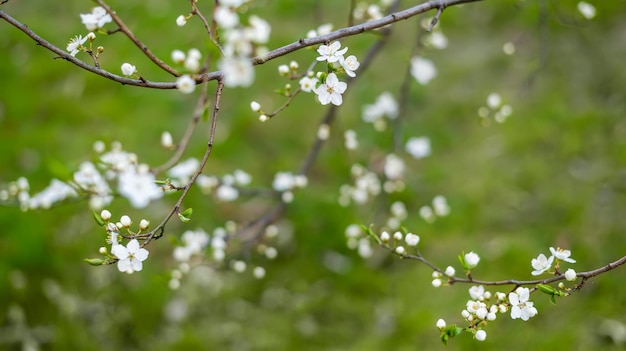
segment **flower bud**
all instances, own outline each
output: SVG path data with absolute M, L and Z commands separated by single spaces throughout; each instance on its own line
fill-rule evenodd
M 261 106 L 258 102 L 254 101 L 253 100 L 250 104 L 251 110 L 254 112 L 259 112 L 261 108 Z
M 183 15 L 181 15 L 177 17 L 176 22 L 177 26 L 182 27 L 183 25 L 184 27 L 187 22 L 187 20 L 185 16 Z
M 150 224 L 148 220 L 144 219 L 143 218 L 140 222 L 140 229 L 144 230 L 148 229 L 149 225 Z
M 130 217 L 126 215 L 125 215 L 121 217 L 120 222 L 124 227 L 129 227 L 132 223 L 132 221 Z

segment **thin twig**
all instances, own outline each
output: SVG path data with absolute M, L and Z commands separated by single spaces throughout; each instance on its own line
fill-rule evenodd
M 144 54 L 159 67 L 172 75 L 176 77 L 181 75 L 175 69 L 168 65 L 151 52 L 149 48 L 139 40 L 125 24 L 112 8 L 106 4 L 103 0 L 95 0 L 100 6 L 104 8 L 118 26 L 121 32 L 123 32 Z
M 152 240 L 159 237 L 163 234 L 165 226 L 174 215 L 179 213 L 183 201 L 194 183 L 202 172 L 212 151 L 217 122 L 217 118 L 220 107 L 221 96 L 224 85 L 223 78 L 219 77 L 217 87 L 215 93 L 215 101 L 212 115 L 208 141 L 207 144 L 207 148 L 198 168 L 198 170 L 194 173 L 189 181 L 185 186 L 181 195 L 173 208 L 161 223 L 147 235 L 146 240 L 142 243 L 142 247 L 147 245 Z

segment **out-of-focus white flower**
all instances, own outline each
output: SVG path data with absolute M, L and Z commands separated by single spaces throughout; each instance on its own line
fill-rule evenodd
M 470 269 L 476 267 L 480 260 L 480 256 L 472 251 L 464 255 L 464 258 L 465 262 Z
M 306 76 L 302 78 L 301 78 L 299 82 L 300 87 L 302 91 L 307 92 L 312 92 L 315 88 L 316 84 L 318 81 L 318 79 L 314 77 L 310 77 Z
M 173 167 L 167 172 L 168 176 L 175 179 L 179 181 L 178 185 L 183 185 L 188 183 L 194 173 L 199 169 L 200 163 L 196 158 L 189 158 Z
M 385 159 L 384 171 L 385 175 L 388 179 L 394 180 L 401 179 L 403 176 L 405 168 L 405 165 L 403 160 L 394 154 L 388 154 Z
M 405 148 L 406 152 L 410 154 L 414 159 L 420 159 L 429 156 L 431 153 L 430 139 L 427 137 L 411 137 L 407 142 Z
M 186 56 L 184 52 L 180 50 L 174 50 L 173 52 L 172 50 L 171 57 L 172 61 L 178 64 L 181 64 L 185 62 Z
M 254 80 L 254 69 L 250 60 L 244 57 L 223 57 L 218 64 L 218 68 L 224 73 L 224 84 L 228 87 L 235 87 L 239 86 L 246 87 L 250 86 Z
M 102 27 L 107 23 L 112 22 L 112 18 L 106 11 L 103 7 L 100 6 L 93 8 L 91 13 L 87 14 L 80 14 L 81 19 L 82 23 L 86 26 L 87 30 L 94 31 Z
M 425 85 L 429 83 L 432 79 L 436 77 L 437 73 L 436 67 L 432 61 L 421 57 L 416 56 L 411 59 L 411 67 L 410 71 L 412 75 L 417 81 L 420 84 Z
M 159 187 L 155 183 L 155 176 L 148 171 L 147 167 L 137 166 L 139 167 L 130 167 L 120 173 L 118 181 L 118 190 L 120 194 L 128 199 L 133 207 L 138 208 L 144 208 L 148 205 L 150 201 L 158 199 L 162 197 L 163 193 Z
M 217 6 L 214 10 L 214 19 L 219 26 L 225 29 L 233 28 L 239 24 L 239 17 L 236 11 L 226 6 Z
M 594 6 L 584 1 L 580 1 L 579 3 L 578 1 L 577 7 L 578 11 L 587 19 L 591 19 L 595 17 L 596 15 L 596 10 Z
M 176 86 L 179 91 L 184 94 L 189 94 L 193 92 L 195 90 L 196 84 L 195 80 L 188 75 L 181 75 L 176 81 Z

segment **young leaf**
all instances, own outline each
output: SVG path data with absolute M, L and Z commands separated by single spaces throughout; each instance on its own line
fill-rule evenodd
M 94 219 L 99 226 L 104 226 L 106 225 L 105 221 L 101 218 L 101 216 L 94 211 L 92 211 L 92 214 Z

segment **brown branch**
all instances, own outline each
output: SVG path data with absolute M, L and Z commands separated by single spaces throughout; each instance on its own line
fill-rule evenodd
M 491 281 L 485 280 L 479 280 L 471 278 L 467 278 L 449 277 L 445 275 L 445 271 L 435 265 L 427 260 L 420 254 L 418 253 L 414 255 L 410 254 L 398 254 L 390 246 L 382 246 L 402 258 L 417 260 L 425 264 L 430 268 L 448 278 L 448 283 L 451 285 L 457 283 L 462 283 L 494 286 L 503 285 L 523 286 L 541 284 L 547 284 L 563 280 L 565 280 L 565 274 L 557 274 L 552 277 L 544 279 L 528 280 L 515 280 L 515 279 Z M 581 283 L 574 289 L 577 290 L 585 284 L 587 280 L 604 273 L 612 270 L 626 263 L 626 256 L 597 269 L 585 272 L 577 272 L 576 276 L 583 278 Z
M 256 57 L 251 59 L 254 65 L 262 64 L 271 60 L 288 54 L 306 47 L 362 33 L 371 30 L 380 28 L 399 21 L 407 19 L 430 10 L 461 4 L 475 2 L 483 0 L 433 0 L 399 12 L 393 13 L 380 19 L 345 28 L 317 37 L 299 40 L 291 44 L 273 50 L 262 56 Z M 144 79 L 131 79 L 113 74 L 109 72 L 87 64 L 77 59 L 58 47 L 50 43 L 35 33 L 26 26 L 0 9 L 0 17 L 33 39 L 40 45 L 56 54 L 61 58 L 74 64 L 79 67 L 108 79 L 127 85 L 158 89 L 176 89 L 176 82 L 151 82 Z M 143 52 L 162 68 L 174 75 L 179 76 L 173 69 L 166 69 L 167 65 L 161 66 L 157 62 L 161 61 L 157 58 L 139 41 L 127 30 L 126 34 Z M 222 72 L 216 71 L 196 76 L 196 83 L 202 83 L 222 78 Z M 113 18 L 119 19 L 111 9 L 100 0 L 95 0 L 104 7 Z M 119 23 L 116 21 L 121 30 L 125 31 Z
M 176 77 L 181 75 L 173 68 L 160 59 L 150 51 L 148 47 L 139 40 L 125 24 L 111 7 L 106 4 L 103 0 L 95 0 L 100 6 L 104 8 L 118 26 L 121 32 L 123 32 L 144 54 L 159 67 L 172 75 Z

